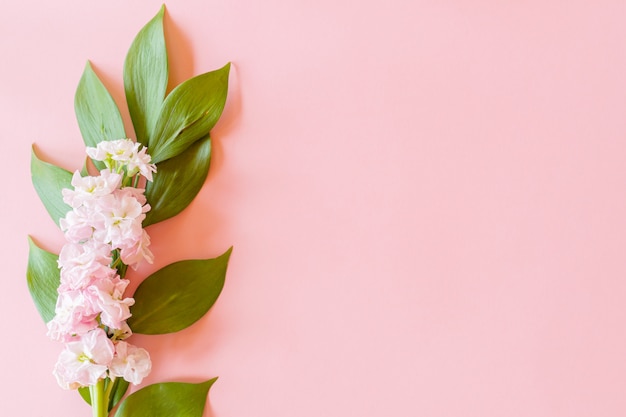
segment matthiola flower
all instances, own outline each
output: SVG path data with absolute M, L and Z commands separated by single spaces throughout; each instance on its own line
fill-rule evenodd
M 97 220 L 94 216 L 94 211 L 83 206 L 72 209 L 74 210 L 68 212 L 65 217 L 60 219 L 59 224 L 60 228 L 64 233 L 67 240 L 74 243 L 78 243 L 85 242 L 92 238 L 95 229 L 94 224 Z
M 116 377 L 121 377 L 134 384 L 140 384 L 144 377 L 148 375 L 151 369 L 151 361 L 148 353 L 145 349 L 137 347 L 123 341 L 119 341 L 115 347 L 115 355 L 110 365 L 110 375 Z
M 99 176 L 90 176 L 82 177 L 77 170 L 74 174 L 71 183 L 75 190 L 66 189 L 62 190 L 63 198 L 64 202 L 74 208 L 80 207 L 82 205 L 87 205 L 97 198 L 111 193 L 121 185 L 122 176 L 116 173 L 112 173 L 108 168 L 101 171 Z
M 61 269 L 60 276 L 61 280 L 59 292 L 63 292 L 68 290 L 83 289 L 92 284 L 96 280 L 111 279 L 117 275 L 116 270 L 109 266 L 112 260 L 110 246 L 93 241 L 90 241 L 84 244 L 69 243 L 63 247 L 60 253 L 58 263 Z
M 133 198 L 142 206 L 144 213 L 150 210 L 150 206 L 146 204 L 147 200 L 145 196 L 145 189 L 141 188 L 129 187 L 124 187 L 115 191 L 114 195 L 119 199 L 128 198 Z
M 122 327 L 124 323 L 131 315 L 129 308 L 135 303 L 134 298 L 122 298 L 124 291 L 128 284 L 128 280 L 117 278 L 110 280 L 100 280 L 95 282 L 85 290 L 85 297 L 88 303 L 94 306 L 94 308 L 100 312 L 100 320 L 103 325 L 111 328 L 118 329 Z
M 102 161 L 111 169 L 118 171 L 125 167 L 129 177 L 139 173 L 152 182 L 152 173 L 156 172 L 156 165 L 150 164 L 151 158 L 146 152 L 146 148 L 139 149 L 142 144 L 136 143 L 129 139 L 117 139 L 119 140 L 104 141 L 99 143 L 95 148 L 87 147 L 87 154 L 94 160 Z
M 65 342 L 69 341 L 98 327 L 99 324 L 97 320 L 98 311 L 94 310 L 93 305 L 85 296 L 83 292 L 79 290 L 60 292 L 55 309 L 55 316 L 51 321 L 47 323 L 48 331 L 48 336 L 53 340 Z
M 105 264 L 109 264 L 112 260 L 111 255 L 111 246 L 92 240 L 81 244 L 69 243 L 63 246 L 59 254 L 59 258 L 58 263 L 60 268 L 68 268 L 88 264 L 94 262 Z
M 111 328 L 108 329 L 108 334 L 109 338 L 115 341 L 118 341 L 126 339 L 132 335 L 132 331 L 126 322 L 123 322 L 121 328 L 117 329 Z
M 128 161 L 127 166 L 128 171 L 128 175 L 135 175 L 138 171 L 143 176 L 149 181 L 152 181 L 152 173 L 156 172 L 156 164 L 150 164 L 151 159 L 150 155 L 146 154 L 146 149 L 145 147 L 140 150 L 135 152 Z
M 137 240 L 133 246 L 129 246 L 121 248 L 120 254 L 122 261 L 136 270 L 140 262 L 145 261 L 152 264 L 155 257 L 148 247 L 150 244 L 150 237 L 144 229 L 143 231 L 141 239 Z
M 97 328 L 80 337 L 78 340 L 67 343 L 64 350 L 61 353 L 53 372 L 60 386 L 66 389 L 75 389 L 81 386 L 94 385 L 101 378 L 105 377 L 109 366 L 113 359 L 115 350 L 113 344 L 102 329 Z
M 142 260 L 153 261 L 153 256 L 149 248 L 150 238 L 141 225 L 150 209 L 143 189 L 124 185 L 136 183 L 136 174 L 140 173 L 150 181 L 156 169 L 145 149 L 128 139 L 100 143 L 86 152 L 96 160 L 104 161 L 107 168 L 97 176 L 82 176 L 77 171 L 72 178 L 73 189 L 63 189 L 63 201 L 73 208 L 59 222 L 67 242 L 59 254 L 60 282 L 54 318 L 48 323 L 48 334 L 51 339 L 67 343 L 55 367 L 54 373 L 60 385 L 68 389 L 95 384 L 98 380 L 107 376 L 120 377 L 137 384 L 150 372 L 151 364 L 149 356 L 145 350 L 122 341 L 133 334 L 126 321 L 131 316 L 130 309 L 135 299 L 122 296 L 129 282 L 118 275 L 120 261 L 135 268 Z
M 98 143 L 96 147 L 87 147 L 86 152 L 92 159 L 105 162 L 110 161 L 119 161 L 124 163 L 128 161 L 132 155 L 135 146 L 134 142 L 128 139 L 118 139 L 116 140 L 102 141 Z
M 98 235 L 100 239 L 111 244 L 112 248 L 121 249 L 134 246 L 137 241 L 142 239 L 143 231 L 141 223 L 145 218 L 145 214 L 150 208 L 148 204 L 142 205 L 142 201 L 138 200 L 136 196 L 136 191 L 129 191 L 125 188 L 102 198 L 100 207 L 104 221 L 104 229 L 100 231 L 103 235 Z

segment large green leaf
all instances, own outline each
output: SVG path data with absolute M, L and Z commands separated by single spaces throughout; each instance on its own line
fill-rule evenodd
M 42 318 L 46 323 L 53 319 L 55 315 L 55 308 L 58 296 L 57 290 L 60 283 L 60 272 L 57 264 L 58 256 L 39 248 L 29 236 L 29 252 L 27 272 L 27 284 L 32 298 L 38 311 Z
M 149 152 L 152 157 L 152 162 L 157 163 L 173 157 L 179 154 L 189 147 L 192 143 L 207 135 L 217 122 L 222 113 L 226 101 L 230 63 L 218 70 L 209 72 L 192 78 L 177 86 L 165 99 L 155 129 L 154 135 L 151 139 Z
M 127 322 L 134 333 L 145 334 L 159 334 L 172 333 L 183 329 L 194 323 L 204 315 L 216 301 L 223 287 L 228 261 L 232 250 L 232 246 L 222 255 L 213 259 L 180 261 L 169 265 L 152 274 L 141 283 L 134 294 L 135 303 L 131 308 L 132 315 Z
M 72 173 L 64 169 L 49 163 L 40 160 L 36 155 L 33 148 L 31 155 L 31 174 L 33 185 L 43 204 L 55 223 L 58 225 L 60 218 L 64 217 L 71 208 L 64 203 L 61 190 L 64 188 L 71 188 Z
M 165 95 L 168 79 L 168 62 L 163 30 L 163 19 L 165 8 L 164 4 L 157 15 L 143 27 L 134 40 L 126 57 L 124 65 L 124 84 L 126 97 L 137 140 L 148 147 Z
M 127 138 L 124 128 L 122 119 L 117 106 L 110 94 L 92 69 L 91 64 L 87 62 L 75 95 L 75 110 L 80 130 L 86 145 L 90 147 L 95 147 L 100 141 Z M 100 168 L 103 166 L 99 163 L 95 165 Z
M 114 417 L 202 417 L 204 410 L 209 389 L 218 378 L 216 378 L 197 384 L 173 382 L 153 384 L 145 387 L 127 397 L 122 403 L 116 413 Z
M 175 157 L 162 162 L 158 166 L 153 182 L 148 182 L 146 186 L 146 196 L 151 208 L 143 222 L 144 226 L 162 221 L 178 214 L 190 204 L 202 187 L 208 174 L 211 154 L 211 138 L 207 136 L 197 141 L 181 154 Z

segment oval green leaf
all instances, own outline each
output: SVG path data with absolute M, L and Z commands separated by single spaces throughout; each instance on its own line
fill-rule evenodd
M 150 145 L 149 153 L 152 157 L 152 162 L 157 163 L 173 157 L 181 153 L 193 143 L 208 134 L 221 116 L 225 104 L 228 88 L 229 64 L 218 70 L 209 72 L 192 78 L 177 86 L 166 98 L 163 104 Z
M 92 69 L 91 64 L 87 62 L 75 95 L 75 110 L 80 130 L 87 147 L 94 147 L 100 142 L 106 140 L 112 140 L 126 138 L 123 122 L 118 108 L 115 102 L 105 87 Z M 96 162 L 96 166 L 101 169 L 103 165 Z
M 28 237 L 29 247 L 29 253 L 27 271 L 27 284 L 32 298 L 38 311 L 44 322 L 48 322 L 54 318 L 55 314 L 55 308 L 58 296 L 57 290 L 60 283 L 60 272 L 57 264 L 58 256 L 39 248 L 30 237 Z
M 71 188 L 72 173 L 64 169 L 49 163 L 40 160 L 36 155 L 33 148 L 31 155 L 31 176 L 34 187 L 44 206 L 55 223 L 59 226 L 59 220 L 66 215 L 71 208 L 64 203 L 61 190 L 64 188 Z
M 211 151 L 211 138 L 207 136 L 197 141 L 181 154 L 175 157 L 162 162 L 158 166 L 153 182 L 148 182 L 146 186 L 146 196 L 151 208 L 143 222 L 144 226 L 156 223 L 175 216 L 188 206 L 202 188 L 209 171 Z
M 167 54 L 163 30 L 163 19 L 165 8 L 164 4 L 157 15 L 143 27 L 134 40 L 125 59 L 124 68 L 124 88 L 130 114 L 133 123 L 137 141 L 147 146 L 154 130 L 159 113 L 165 97 L 168 79 L 168 67 Z
M 204 411 L 209 389 L 218 378 L 213 379 L 197 384 L 173 382 L 153 384 L 145 387 L 127 397 L 121 404 L 114 417 L 202 417 Z
M 145 334 L 160 334 L 171 333 L 184 329 L 197 321 L 207 312 L 217 299 L 223 287 L 228 261 L 232 250 L 232 246 L 222 255 L 213 259 L 180 261 L 169 265 L 152 274 L 141 283 L 134 294 L 135 303 L 131 308 L 132 315 L 127 322 L 134 333 Z

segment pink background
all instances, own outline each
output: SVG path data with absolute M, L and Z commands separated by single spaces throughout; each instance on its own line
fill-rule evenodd
M 138 280 L 165 264 L 184 258 L 212 257 L 235 245 L 223 294 L 209 315 L 180 334 L 134 338 L 154 356 L 154 371 L 146 383 L 172 380 L 197 381 L 219 375 L 204 416 L 219 417 L 419 416 L 423 417 L 626 416 L 626 263 L 626 3 L 619 1 L 535 1 L 400 0 L 351 2 L 332 0 L 171 0 L 165 22 L 174 84 L 232 60 L 231 92 L 223 118 L 214 130 L 215 150 L 211 174 L 198 199 L 181 216 L 151 228 L 157 262 L 134 276 Z M 4 294 L 1 309 L 3 341 L 2 415 L 35 417 L 87 416 L 91 413 L 75 393 L 60 390 L 50 373 L 61 346 L 48 341 L 25 284 L 28 233 L 50 250 L 58 250 L 63 240 L 37 198 L 29 178 L 30 145 L 36 142 L 42 156 L 72 170 L 81 164 L 83 148 L 73 110 L 73 94 L 88 58 L 124 110 L 121 71 L 126 52 L 136 32 L 159 10 L 160 1 L 25 1 L 5 3 L 0 18 L 0 124 L 2 130 L 0 223 L 4 238 L 0 243 Z

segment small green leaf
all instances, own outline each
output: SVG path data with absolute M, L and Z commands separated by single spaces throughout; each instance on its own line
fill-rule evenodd
M 232 246 L 223 255 L 213 259 L 180 261 L 169 265 L 152 274 L 141 283 L 134 294 L 135 303 L 131 308 L 132 317 L 127 321 L 134 333 L 145 334 L 160 334 L 171 333 L 184 329 L 197 321 L 207 312 L 217 299 L 223 287 L 228 261 L 232 250 Z
M 192 78 L 177 86 L 166 98 L 158 118 L 154 135 L 151 139 L 149 153 L 152 157 L 152 162 L 157 163 L 173 157 L 181 153 L 193 143 L 208 134 L 221 116 L 225 104 L 228 87 L 230 63 L 218 70 L 209 72 Z
M 127 397 L 121 404 L 114 417 L 202 417 L 204 410 L 209 389 L 218 378 L 213 379 L 197 384 L 173 382 L 153 384 L 145 387 Z
M 43 204 L 55 223 L 58 225 L 60 218 L 64 217 L 71 208 L 63 202 L 63 198 L 61 190 L 64 188 L 71 188 L 72 173 L 54 165 L 40 160 L 36 155 L 33 148 L 31 155 L 31 174 L 33 185 Z
M 83 399 L 87 404 L 91 405 L 91 401 L 90 388 L 87 386 L 83 387 L 79 387 L 78 389 L 78 392 Z
M 165 8 L 164 4 L 157 15 L 143 27 L 134 40 L 126 57 L 124 65 L 124 87 L 129 110 L 138 142 L 148 146 L 156 124 L 162 104 L 164 100 L 168 81 L 168 67 L 167 54 L 163 30 L 163 19 Z
M 55 308 L 58 296 L 57 290 L 60 283 L 60 272 L 57 264 L 58 256 L 39 248 L 29 236 L 29 253 L 27 271 L 27 283 L 32 298 L 38 311 L 42 318 L 46 323 L 53 319 L 55 315 Z
M 75 110 L 80 130 L 87 147 L 95 147 L 100 141 L 109 140 L 127 138 L 124 128 L 122 119 L 118 108 L 115 102 L 105 87 L 92 69 L 91 64 L 87 62 L 75 95 Z M 98 162 L 96 165 L 100 170 L 103 165 Z
M 188 206 L 202 188 L 208 174 L 211 154 L 211 138 L 207 136 L 197 141 L 181 154 L 175 157 L 162 162 L 158 166 L 153 182 L 148 182 L 146 186 L 146 196 L 151 208 L 143 222 L 144 227 L 175 216 Z

